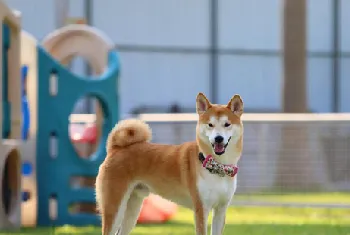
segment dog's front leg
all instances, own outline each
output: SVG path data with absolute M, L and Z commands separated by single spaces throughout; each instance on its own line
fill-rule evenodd
M 222 235 L 225 225 L 226 213 L 228 205 L 220 205 L 216 207 L 215 207 L 213 211 L 212 225 L 211 228 L 211 235 Z
M 207 235 L 207 223 L 210 210 L 209 208 L 203 207 L 204 206 L 200 203 L 198 203 L 195 207 L 195 211 L 194 217 L 195 215 L 195 221 L 196 235 Z

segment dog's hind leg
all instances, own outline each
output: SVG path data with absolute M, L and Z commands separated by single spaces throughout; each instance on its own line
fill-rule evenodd
M 143 201 L 146 195 L 141 195 L 137 193 L 137 188 L 131 195 L 128 201 L 127 207 L 127 211 L 125 213 L 120 233 L 117 235 L 129 235 L 132 230 L 135 226 L 137 222 L 138 216 L 139 216 Z
M 115 187 L 105 187 L 103 193 L 102 191 L 101 200 L 102 204 L 100 209 L 102 216 L 102 235 L 114 235 L 117 233 L 121 226 L 127 206 L 127 203 L 130 197 L 130 195 L 133 190 L 134 185 L 130 185 L 125 182 L 117 184 L 115 184 Z

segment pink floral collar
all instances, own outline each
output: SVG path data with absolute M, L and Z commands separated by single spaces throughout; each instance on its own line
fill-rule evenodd
M 223 177 L 226 175 L 232 177 L 233 177 L 237 174 L 238 170 L 238 167 L 234 165 L 230 164 L 223 164 L 218 162 L 214 159 L 212 155 L 208 155 L 207 157 L 204 157 L 204 154 L 200 152 L 199 155 L 199 159 L 201 162 L 203 167 L 207 169 L 210 173 L 214 174 L 218 174 L 219 176 Z

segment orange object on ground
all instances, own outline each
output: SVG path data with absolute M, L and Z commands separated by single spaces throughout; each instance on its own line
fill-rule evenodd
M 177 204 L 176 204 L 161 197 L 157 195 L 151 194 L 144 200 L 139 217 L 137 222 L 141 224 L 150 223 L 163 223 L 167 221 L 173 217 L 177 211 L 178 207 Z

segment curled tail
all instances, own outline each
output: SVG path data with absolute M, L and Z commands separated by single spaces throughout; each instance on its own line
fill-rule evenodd
M 152 133 L 149 125 L 142 121 L 138 119 L 126 119 L 118 122 L 109 134 L 107 140 L 107 151 L 111 150 L 114 147 L 125 147 L 132 144 L 142 142 L 150 141 L 152 137 Z

